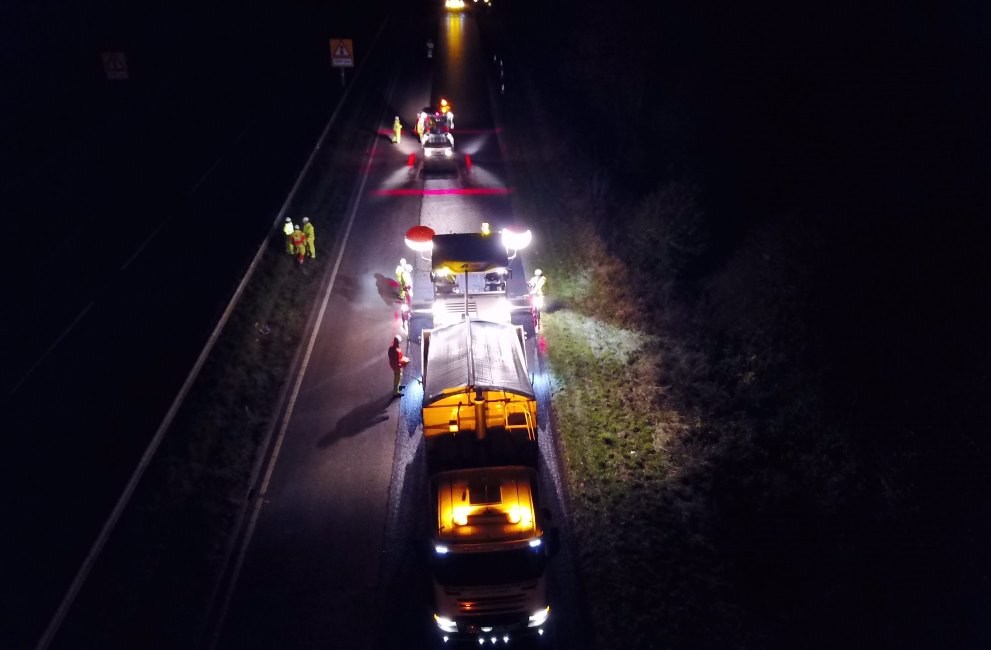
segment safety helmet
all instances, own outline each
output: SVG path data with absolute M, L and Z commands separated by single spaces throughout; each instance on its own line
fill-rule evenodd
M 402 267 L 406 267 L 407 263 L 406 259 L 405 258 L 401 258 L 399 262 L 399 265 Z
M 291 217 L 286 217 L 285 222 L 288 223 L 292 223 Z
M 536 269 L 534 273 L 535 273 L 535 276 L 541 276 L 542 274 L 542 270 L 540 269 Z
M 397 115 L 393 118 L 398 121 L 399 120 L 399 116 Z
M 402 340 L 401 336 L 397 335 L 395 335 L 393 341 L 394 344 L 401 344 Z
M 310 221 L 308 217 L 304 217 L 302 220 L 302 223 L 305 224 L 309 222 Z

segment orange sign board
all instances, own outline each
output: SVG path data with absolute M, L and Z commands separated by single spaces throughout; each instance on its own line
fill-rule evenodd
M 352 39 L 337 39 L 331 38 L 330 43 L 331 61 L 333 67 L 354 67 L 354 52 Z

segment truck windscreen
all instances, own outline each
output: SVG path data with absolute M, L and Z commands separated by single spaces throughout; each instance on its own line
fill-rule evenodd
M 432 567 L 436 581 L 445 586 L 475 586 L 491 584 L 501 584 L 534 580 L 541 576 L 545 568 L 546 558 L 542 549 L 528 549 L 483 553 L 450 553 L 440 557 L 436 557 Z

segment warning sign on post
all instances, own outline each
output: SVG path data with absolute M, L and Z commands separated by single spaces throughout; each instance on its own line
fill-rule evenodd
M 124 52 L 103 52 L 102 57 L 106 78 L 109 80 L 128 80 L 129 76 L 126 56 Z
M 352 39 L 335 39 L 331 38 L 330 43 L 331 59 L 333 67 L 354 67 L 354 53 Z

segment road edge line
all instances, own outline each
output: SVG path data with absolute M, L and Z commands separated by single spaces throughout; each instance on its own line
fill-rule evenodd
M 207 645 L 207 650 L 214 650 L 219 642 L 224 629 L 224 625 L 237 584 L 264 501 L 282 446 L 301 386 L 327 307 L 329 300 L 355 219 L 370 172 L 370 165 L 366 165 L 362 178 L 351 202 L 352 206 L 348 217 L 348 221 L 321 305 L 310 333 L 310 338 L 284 411 L 260 487 L 253 497 L 251 515 L 242 538 L 221 607 Z M 373 158 L 378 146 L 378 137 L 372 139 L 372 149 L 368 158 Z M 226 574 L 226 567 L 221 575 Z
M 35 650 L 47 650 L 54 639 L 122 514 L 172 422 L 194 383 L 252 276 L 269 243 L 269 235 L 266 235 L 223 313 L 161 423 L 95 541 L 41 637 L 35 646 Z M 335 108 L 308 159 L 273 222 L 274 227 L 281 222 L 301 183 L 302 179 L 308 172 L 341 108 L 345 103 L 361 72 L 364 68 L 363 61 Z M 388 21 L 387 17 L 375 38 L 371 50 Z

